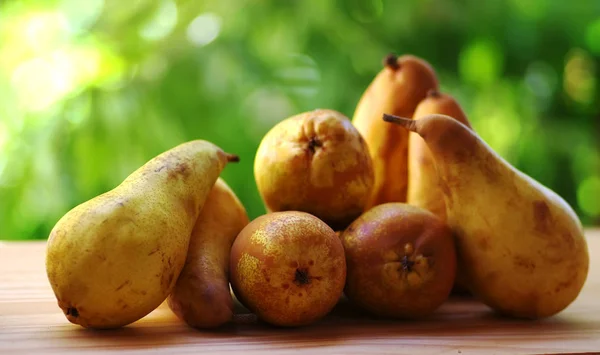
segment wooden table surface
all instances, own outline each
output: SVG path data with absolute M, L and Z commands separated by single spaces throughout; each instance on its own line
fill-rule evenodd
M 45 242 L 0 242 L 0 354 L 81 353 L 117 351 L 121 352 L 192 353 L 225 353 L 262 354 L 268 351 L 279 354 L 303 353 L 352 354 L 372 353 L 443 354 L 519 354 L 600 352 L 600 230 L 587 230 L 591 259 L 590 272 L 582 293 L 570 307 L 554 317 L 537 321 L 522 321 L 497 317 L 485 306 L 470 299 L 451 298 L 428 320 L 407 322 L 375 320 L 362 315 L 345 302 L 341 302 L 335 310 L 322 321 L 308 327 L 289 329 L 275 328 L 257 321 L 253 315 L 239 305 L 233 323 L 217 331 L 201 331 L 190 328 L 176 318 L 164 304 L 142 320 L 118 330 L 100 331 L 88 330 L 68 322 L 57 305 L 46 277 L 44 265 Z

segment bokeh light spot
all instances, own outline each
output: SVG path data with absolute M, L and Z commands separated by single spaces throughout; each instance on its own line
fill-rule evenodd
M 221 29 L 221 18 L 215 14 L 211 13 L 205 13 L 198 16 L 188 25 L 186 33 L 188 40 L 196 46 L 204 46 L 210 43 L 216 39 Z
M 592 217 L 600 216 L 600 176 L 590 176 L 583 181 L 579 186 L 577 190 L 577 198 L 579 206 L 584 213 Z
M 574 101 L 581 104 L 589 104 L 594 99 L 596 84 L 596 79 L 595 75 L 596 70 L 594 60 L 586 51 L 579 49 L 572 49 L 567 55 L 564 70 L 564 75 L 563 88 L 566 94 Z
M 540 104 L 544 106 L 549 105 L 551 97 L 556 89 L 558 81 L 557 74 L 553 67 L 544 62 L 534 62 L 529 65 L 525 74 L 525 83 L 530 92 L 541 101 Z
M 589 24 L 586 31 L 586 43 L 591 52 L 595 54 L 600 55 L 600 19 L 597 20 Z
M 172 0 L 164 0 L 161 4 L 154 15 L 140 30 L 140 36 L 146 40 L 155 41 L 163 38 L 170 34 L 177 24 L 178 16 L 177 6 Z
M 595 172 L 600 171 L 600 153 L 595 145 L 591 141 L 580 140 L 576 146 L 571 148 L 573 157 L 572 165 L 573 177 L 576 181 L 582 181 L 587 177 L 594 174 Z
M 67 41 L 68 39 L 68 24 L 64 15 L 59 12 L 47 12 L 43 13 L 32 13 L 26 23 L 25 32 L 25 40 L 28 46 L 35 52 L 40 53 L 55 47 Z
M 68 86 L 67 82 L 70 72 L 59 72 L 67 66 L 56 68 L 52 63 L 42 58 L 34 58 L 19 65 L 13 73 L 11 80 L 13 86 L 17 93 L 20 102 L 24 108 L 33 111 L 43 110 L 59 99 L 66 90 Z
M 523 126 L 529 118 L 517 111 L 516 99 L 515 95 L 510 84 L 506 82 L 499 82 L 498 84 L 491 86 L 485 90 L 481 90 L 480 94 L 472 100 L 471 122 L 475 127 L 476 131 L 485 139 L 487 143 L 499 153 L 503 157 L 509 159 L 510 155 L 515 153 L 515 149 L 522 132 Z
M 88 0 L 84 1 L 78 0 L 62 0 L 59 5 L 59 9 L 65 16 L 67 20 L 70 32 L 74 34 L 79 34 L 84 33 L 95 23 L 102 12 L 104 7 L 104 0 Z
M 459 71 L 462 78 L 468 82 L 481 85 L 487 85 L 494 82 L 502 73 L 503 67 L 503 59 L 501 51 L 497 44 L 490 40 L 478 40 L 468 44 L 460 53 L 459 62 Z

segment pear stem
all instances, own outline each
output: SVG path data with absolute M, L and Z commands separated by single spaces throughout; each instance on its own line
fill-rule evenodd
M 416 121 L 415 121 L 411 119 L 398 116 L 384 113 L 383 115 L 383 119 L 384 121 L 400 125 L 409 130 L 413 132 L 417 132 Z
M 384 59 L 384 66 L 394 71 L 399 69 L 401 67 L 400 66 L 397 60 L 399 58 L 395 55 L 390 53 Z
M 436 98 L 440 97 L 441 95 L 439 91 L 435 89 L 430 89 L 427 93 L 427 97 L 431 97 Z
M 239 156 L 238 155 L 230 154 L 226 153 L 226 157 L 228 162 L 239 162 L 240 160 Z

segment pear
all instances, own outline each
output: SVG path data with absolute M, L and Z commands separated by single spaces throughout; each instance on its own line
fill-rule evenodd
M 446 220 L 446 208 L 444 200 L 444 195 L 440 186 L 433 158 L 424 140 L 417 133 L 409 132 L 408 182 L 407 203 L 429 210 L 444 221 Z M 473 129 L 460 104 L 449 94 L 440 92 L 436 90 L 431 90 L 425 99 L 418 104 L 412 119 L 417 120 L 430 114 L 443 114 L 453 118 Z M 453 290 L 453 294 L 469 294 L 461 278 L 463 274 L 459 273 Z
M 387 202 L 407 202 L 408 168 L 408 151 L 409 137 L 408 132 L 399 127 L 387 124 L 381 120 L 382 113 L 387 113 L 411 118 L 417 106 L 425 98 L 428 91 L 438 89 L 439 84 L 434 70 L 429 63 L 418 57 L 411 55 L 403 55 L 398 57 L 390 53 L 384 60 L 384 68 L 380 71 L 367 88 L 359 100 L 352 119 L 353 124 L 364 138 L 367 144 L 373 162 L 375 181 L 365 209 Z
M 173 312 L 190 326 L 197 328 L 213 328 L 218 327 L 232 320 L 234 304 L 229 285 L 229 261 L 231 247 L 235 239 L 242 229 L 250 222 L 245 208 L 235 193 L 222 178 L 219 178 L 210 193 L 199 216 L 193 229 L 185 264 L 179 276 L 174 289 L 168 298 L 168 305 Z
M 456 273 L 456 254 L 453 235 L 449 227 L 438 217 L 425 209 L 403 203 L 386 203 L 371 208 L 352 223 L 341 235 L 347 262 L 347 275 L 344 293 L 352 303 L 375 315 L 390 318 L 416 319 L 431 315 L 448 298 L 454 282 Z
M 342 295 L 346 276 L 346 262 L 342 243 L 334 231 L 323 221 L 308 213 L 296 211 L 283 211 L 266 214 L 258 217 L 249 223 L 236 238 L 231 250 L 230 265 L 230 280 L 232 289 L 237 299 L 247 308 L 256 314 L 258 318 L 270 324 L 285 327 L 296 327 L 311 324 L 321 319 L 331 311 Z
M 422 138 L 414 132 L 410 132 L 409 137 L 408 180 L 407 203 L 423 208 L 433 213 L 443 220 L 446 220 L 446 209 L 444 201 L 444 196 L 439 184 L 434 162 L 428 147 Z M 447 115 L 459 121 L 472 129 L 471 125 L 459 103 L 451 95 L 434 90 L 431 90 L 425 99 L 419 103 L 413 116 L 413 120 L 417 120 L 430 114 L 442 114 Z
M 184 265 L 192 230 L 208 195 L 222 170 L 229 161 L 237 161 L 237 157 L 226 153 L 219 147 L 207 141 L 197 140 L 181 144 L 155 157 L 131 174 L 118 186 L 71 209 L 56 223 L 49 236 L 46 254 L 46 269 L 48 278 L 59 305 L 69 321 L 87 328 L 115 328 L 127 325 L 145 316 L 161 304 L 171 292 Z
M 427 144 L 433 156 L 445 199 L 447 214 L 447 223 L 456 235 L 459 270 L 463 274 L 466 285 L 473 294 L 499 313 L 513 317 L 532 319 L 548 317 L 557 314 L 570 305 L 578 296 L 586 280 L 589 267 L 589 254 L 581 223 L 571 206 L 556 193 L 509 164 L 472 130 L 465 125 L 446 115 L 430 114 L 415 121 L 391 115 L 384 115 L 384 121 L 392 122 L 420 135 Z
M 312 214 L 322 220 L 335 230 L 342 230 L 363 212 L 374 182 L 372 162 L 363 138 L 346 116 L 334 110 L 326 109 L 319 109 L 292 116 L 276 124 L 263 138 L 257 150 L 254 165 L 254 174 L 258 190 L 268 212 L 300 211 Z

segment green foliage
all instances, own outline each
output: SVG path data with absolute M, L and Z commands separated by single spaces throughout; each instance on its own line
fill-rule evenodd
M 210 140 L 242 158 L 240 164 L 228 166 L 222 174 L 239 196 L 253 219 L 264 212 L 253 178 L 254 153 L 263 135 L 277 122 L 289 116 L 319 107 L 335 109 L 351 117 L 358 98 L 381 67 L 381 60 L 388 52 L 416 54 L 432 64 L 440 77 L 442 89 L 458 98 L 476 129 L 503 157 L 566 198 L 587 225 L 600 222 L 599 83 L 600 1 L 437 1 L 349 0 L 258 1 L 222 0 L 192 1 L 42 0 L 3 2 L 0 6 L 0 221 L 0 239 L 44 239 L 60 217 L 72 207 L 115 186 L 149 158 L 184 141 L 198 138 Z

